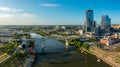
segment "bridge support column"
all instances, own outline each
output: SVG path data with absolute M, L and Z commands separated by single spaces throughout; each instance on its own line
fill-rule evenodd
M 42 52 L 44 52 L 44 44 L 42 44 Z
M 66 44 L 65 42 L 66 46 L 66 49 L 68 49 L 69 45 L 67 37 L 65 40 Z
M 44 54 L 44 41 L 43 39 L 42 46 L 42 51 Z

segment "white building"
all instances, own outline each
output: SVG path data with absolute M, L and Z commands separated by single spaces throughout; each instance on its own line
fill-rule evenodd
M 60 27 L 63 29 L 66 29 L 65 26 Z
M 58 30 L 59 28 L 59 26 L 55 26 L 55 29 Z
M 83 30 L 79 30 L 79 34 L 82 35 L 83 35 Z

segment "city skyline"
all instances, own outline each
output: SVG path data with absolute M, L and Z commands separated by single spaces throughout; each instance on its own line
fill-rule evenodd
M 0 0 L 0 25 L 58 25 L 79 25 L 83 24 L 86 20 L 85 19 L 85 14 L 86 10 L 91 9 L 94 11 L 94 20 L 98 23 L 100 24 L 101 23 L 102 15 L 109 15 L 109 16 L 111 19 L 111 23 L 114 24 L 119 24 L 120 20 L 119 21 L 120 13 L 120 7 L 117 6 L 120 6 L 119 3 L 120 1 L 118 0 L 113 3 L 113 1 L 105 0 L 99 0 L 101 1 L 93 0 L 89 1 L 89 0 L 58 0 L 41 0 L 37 1 L 33 0 L 17 0 L 19 1 L 13 0 Z

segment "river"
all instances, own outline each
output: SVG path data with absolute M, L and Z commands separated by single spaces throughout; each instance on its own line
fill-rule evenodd
M 83 54 L 76 50 L 74 46 L 69 46 L 69 47 L 66 51 L 65 44 L 59 41 L 53 39 L 49 40 L 45 40 L 43 41 L 39 39 L 43 37 L 43 36 L 33 33 L 31 33 L 32 38 L 36 39 L 35 40 L 35 51 L 38 53 L 37 56 L 35 63 L 35 65 L 33 66 L 38 67 L 110 67 L 109 65 L 101 61 L 102 62 L 98 62 L 96 61 L 97 59 L 96 57 L 88 54 Z M 42 49 L 42 44 L 44 44 L 44 52 Z M 42 54 L 43 53 L 45 54 Z

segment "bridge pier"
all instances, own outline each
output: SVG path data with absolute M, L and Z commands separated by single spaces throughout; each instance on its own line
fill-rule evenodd
M 42 40 L 42 51 L 44 54 L 44 40 Z
M 66 48 L 67 50 L 69 46 L 68 39 L 67 37 L 65 40 L 66 44 L 65 42 L 66 46 Z
M 44 44 L 42 44 L 42 51 L 44 54 Z

